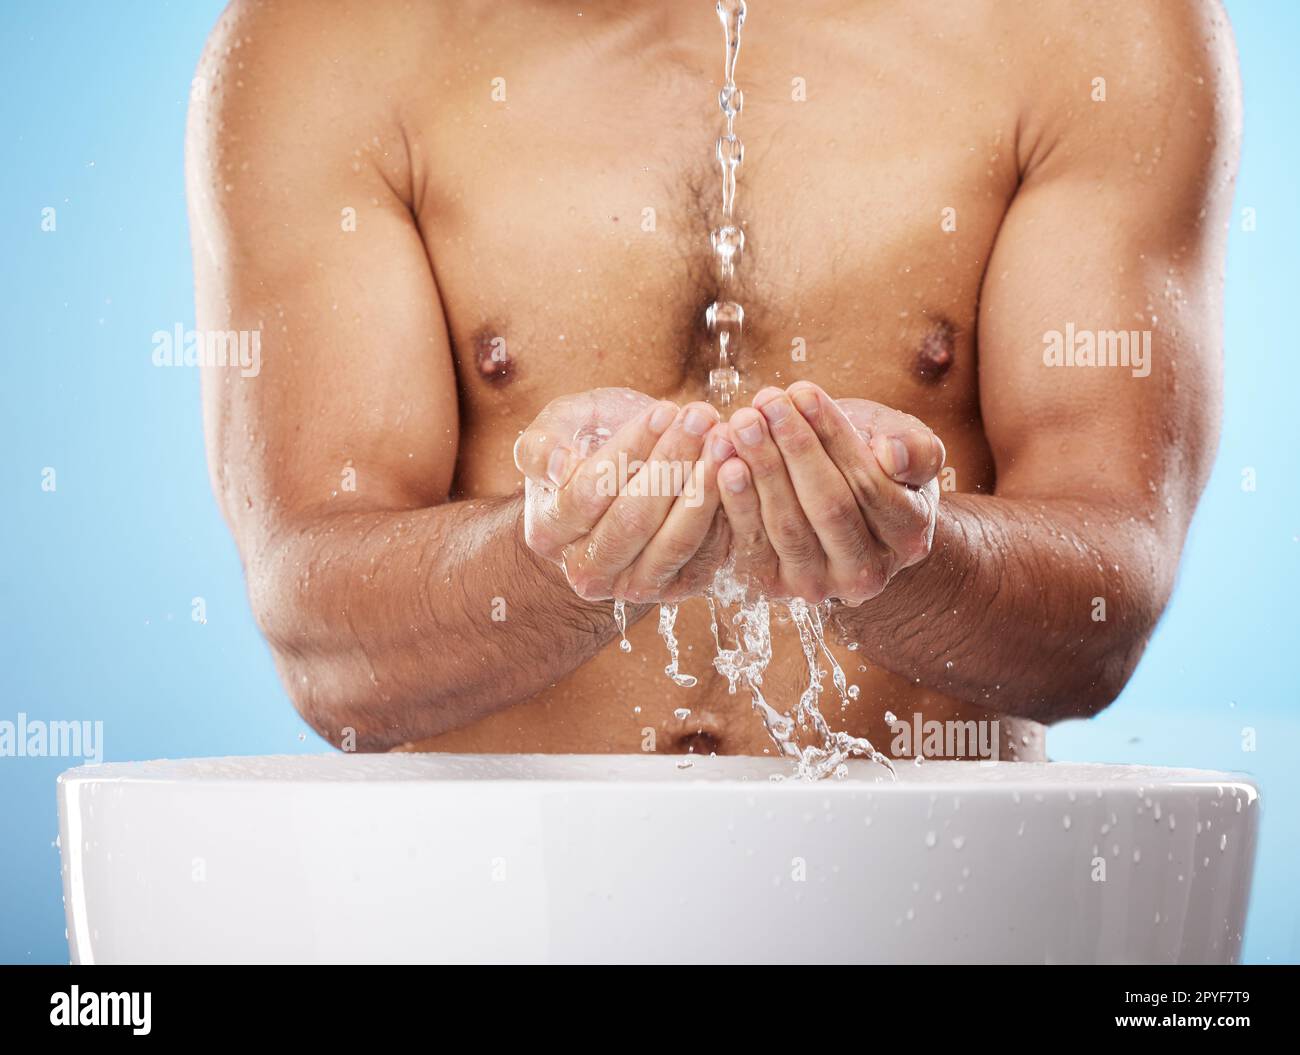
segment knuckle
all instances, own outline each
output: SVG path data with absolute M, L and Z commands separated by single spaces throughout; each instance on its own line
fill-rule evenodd
M 567 521 L 586 524 L 593 524 L 611 497 L 601 495 L 596 482 L 583 475 L 577 475 L 559 492 L 555 501 L 558 515 Z
M 662 540 L 662 555 L 664 563 L 670 566 L 674 571 L 683 567 L 695 555 L 699 548 L 694 539 L 677 534 L 670 534 Z
M 857 503 L 850 494 L 835 494 L 823 502 L 819 508 L 819 516 L 827 528 L 846 534 L 860 529 L 863 523 L 863 516 Z
M 875 503 L 879 501 L 880 495 L 880 489 L 875 475 L 865 466 L 860 466 L 851 472 L 851 482 L 856 493 L 861 496 L 863 501 L 869 503 Z
M 764 442 L 756 448 L 745 452 L 743 460 L 747 463 L 752 477 L 760 477 L 770 475 L 784 470 L 784 462 L 780 450 L 771 442 Z
M 859 567 L 852 585 L 853 600 L 858 601 L 869 600 L 879 595 L 884 589 L 887 582 L 887 577 L 881 567 L 873 562 L 869 562 Z
M 699 593 L 710 583 L 717 563 L 697 560 L 687 565 L 665 591 L 665 596 L 672 600 Z
M 767 548 L 767 541 L 765 536 L 758 532 L 747 532 L 743 534 L 733 537 L 732 545 L 738 559 L 749 562 L 753 562 L 759 559 L 765 552 Z
M 620 576 L 611 589 L 611 595 L 631 603 L 637 604 L 646 603 L 654 599 L 654 587 L 639 573 Z
M 809 533 L 807 524 L 800 512 L 790 510 L 778 514 L 773 518 L 772 527 L 773 539 L 783 545 L 792 548 L 807 541 Z
M 808 426 L 799 426 L 795 423 L 778 437 L 781 448 L 790 454 L 800 458 L 810 455 L 821 446 L 820 441 L 814 432 Z
M 596 567 L 591 561 L 579 557 L 575 559 L 565 559 L 566 577 L 577 594 L 584 600 L 597 600 L 606 599 L 612 596 L 613 584 L 609 576 Z
M 788 532 L 778 531 L 773 544 L 781 556 L 783 562 L 799 567 L 815 565 L 820 552 L 819 544 L 807 529 Z
M 789 586 L 792 595 L 809 603 L 819 603 L 827 598 L 828 593 L 825 580 L 819 574 L 796 574 L 790 581 Z
M 647 525 L 647 517 L 651 503 L 637 499 L 631 496 L 625 496 L 613 504 L 607 514 L 609 518 L 611 531 L 617 538 L 626 535 L 635 536 L 641 534 Z

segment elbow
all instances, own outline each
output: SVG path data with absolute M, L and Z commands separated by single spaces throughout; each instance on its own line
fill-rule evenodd
M 367 675 L 359 672 L 350 657 L 306 652 L 267 635 L 267 639 L 285 691 L 298 714 L 323 740 L 342 752 L 378 753 L 390 751 L 410 741 L 410 723 L 394 715 L 394 701 Z
M 1066 680 L 1065 691 L 1057 694 L 1047 709 L 1049 715 L 1045 720 L 1053 722 L 1071 718 L 1093 718 L 1108 708 L 1124 691 L 1136 670 L 1154 631 L 1164 607 L 1164 598 L 1153 596 L 1148 604 L 1133 612 L 1129 620 L 1114 625 L 1108 632 L 1098 635 L 1094 648 L 1082 648 L 1070 659 L 1069 666 L 1076 676 Z
M 1064 664 L 1049 663 L 1050 683 L 1020 698 L 1008 712 L 1048 725 L 1075 719 L 1089 719 L 1097 716 L 1119 697 L 1136 668 L 1137 658 L 1145 644 L 1144 640 L 1137 647 L 1137 655 L 1131 655 L 1131 649 L 1120 647 L 1114 655 L 1095 657 L 1077 653 L 1068 657 Z
M 298 714 L 325 742 L 346 753 L 371 753 L 392 751 L 410 740 L 402 731 L 406 724 L 383 718 L 385 701 L 380 698 L 378 687 L 368 683 L 364 688 L 336 670 L 337 664 L 320 657 L 309 659 L 272 644 L 272 650 L 285 690 Z
M 1072 694 L 1068 711 L 1059 715 L 1057 720 L 1068 717 L 1089 719 L 1097 716 L 1111 705 L 1122 693 L 1136 668 L 1138 659 L 1146 644 L 1144 640 L 1136 645 L 1136 655 L 1131 655 L 1129 650 L 1121 647 L 1117 656 L 1103 658 L 1091 666 L 1087 676 Z
M 325 741 L 343 752 L 386 752 L 410 740 L 402 731 L 409 726 L 392 718 L 393 703 L 375 680 L 370 665 L 357 648 L 332 647 L 328 636 L 310 629 L 318 623 L 309 609 L 309 599 L 294 588 L 286 587 L 283 576 L 261 561 L 249 566 L 247 576 L 250 603 L 255 621 L 271 652 L 285 691 L 298 714 Z

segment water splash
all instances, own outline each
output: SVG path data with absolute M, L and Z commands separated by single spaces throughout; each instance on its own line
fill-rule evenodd
M 659 606 L 660 610 L 658 630 L 666 645 L 669 655 L 669 662 L 665 668 L 665 674 L 678 686 L 690 688 L 697 684 L 697 680 L 694 676 L 679 672 L 679 649 L 674 629 L 679 605 L 666 603 Z
M 730 563 L 719 570 L 706 597 L 711 617 L 710 625 L 715 644 L 714 668 L 727 679 L 730 693 L 742 684 L 751 694 L 751 703 L 780 754 L 795 762 L 798 776 L 811 780 L 845 773 L 844 762 L 853 757 L 866 757 L 894 772 L 892 763 L 865 738 L 832 729 L 819 708 L 823 682 L 828 671 L 844 708 L 852 697 L 844 674 L 826 642 L 822 610 L 798 599 L 781 602 L 798 632 L 809 679 L 792 714 L 784 714 L 768 702 L 762 691 L 763 677 L 772 658 L 771 629 L 771 602 L 761 594 L 751 597 L 748 588 L 736 579 Z M 734 644 L 724 644 L 719 611 L 731 612 L 727 621 L 733 632 Z M 800 732 L 815 740 L 801 745 Z M 828 668 L 821 665 L 822 656 L 827 660 Z
M 829 603 L 815 607 L 799 599 L 775 603 L 738 582 L 730 562 L 717 572 L 713 584 L 705 593 L 715 647 L 714 667 L 727 681 L 730 694 L 743 685 L 778 752 L 795 763 L 798 775 L 808 780 L 846 773 L 845 761 L 856 756 L 872 759 L 894 772 L 891 762 L 866 739 L 831 729 L 820 708 L 823 682 L 828 672 L 843 712 L 858 694 L 826 643 L 823 610 L 829 612 Z M 743 94 L 736 84 L 735 74 L 747 9 L 746 0 L 717 0 L 716 9 L 724 34 L 723 82 L 718 98 L 725 124 L 714 148 L 721 175 L 721 218 L 709 237 L 718 270 L 719 294 L 705 311 L 705 323 L 717 346 L 717 366 L 710 371 L 708 398 L 718 408 L 729 408 L 739 390 L 740 374 L 735 364 L 745 318 L 744 307 L 732 297 L 736 268 L 744 251 L 745 235 L 735 218 L 737 175 L 744 157 L 744 145 L 736 133 L 736 119 L 743 107 Z M 798 632 L 809 679 L 791 715 L 771 705 L 763 693 L 763 678 L 772 657 L 771 619 L 772 603 L 781 604 Z M 679 651 L 674 629 L 679 605 L 661 604 L 658 630 L 670 654 L 665 672 L 677 685 L 694 686 L 697 679 L 679 671 Z M 623 634 L 627 618 L 621 602 L 615 602 L 615 618 Z M 724 631 L 720 624 L 721 612 L 727 613 Z M 629 649 L 624 632 L 622 648 Z

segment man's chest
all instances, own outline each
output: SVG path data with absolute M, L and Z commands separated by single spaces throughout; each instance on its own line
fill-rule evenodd
M 929 418 L 969 418 L 977 404 L 975 328 L 979 289 L 994 239 L 1014 187 L 1014 144 L 995 122 L 957 107 L 926 116 L 906 93 L 828 73 L 814 93 L 762 69 L 739 75 L 747 96 L 735 127 L 747 150 L 739 172 L 735 217 L 746 238 L 730 284 L 722 284 L 708 238 L 721 219 L 722 182 L 713 151 L 722 120 L 706 77 L 692 93 L 687 78 L 642 70 L 643 85 L 626 69 L 612 71 L 621 92 L 601 92 L 585 75 L 559 81 L 543 101 L 525 86 L 550 73 L 542 62 L 500 108 L 424 135 L 431 175 L 420 223 L 436 273 L 468 414 L 528 418 L 556 394 L 619 385 L 680 399 L 703 398 L 718 348 L 706 322 L 707 307 L 719 298 L 740 303 L 745 318 L 731 350 L 741 375 L 741 399 L 765 384 L 811 379 L 836 395 L 866 396 Z

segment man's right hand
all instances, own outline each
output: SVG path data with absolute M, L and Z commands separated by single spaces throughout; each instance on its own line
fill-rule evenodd
M 735 452 L 715 409 L 703 401 L 679 406 L 629 389 L 604 388 L 552 400 L 521 435 L 515 446 L 515 462 L 525 477 L 525 541 L 532 551 L 560 565 L 577 594 L 587 600 L 620 599 L 635 603 L 670 602 L 703 592 L 730 549 L 730 532 L 718 501 L 717 468 Z

